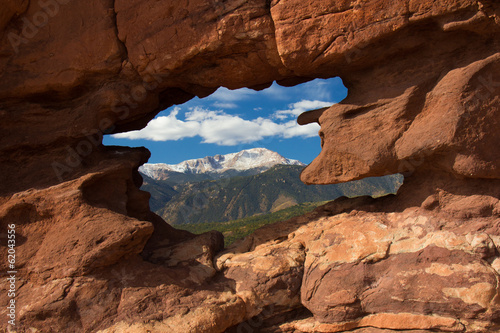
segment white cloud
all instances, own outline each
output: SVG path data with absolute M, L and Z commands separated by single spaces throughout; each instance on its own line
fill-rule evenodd
M 246 143 L 256 142 L 267 137 L 280 137 L 286 139 L 296 137 L 311 137 L 316 136 L 320 126 L 316 124 L 311 124 L 304 126 L 299 126 L 294 120 L 283 123 L 260 117 L 255 119 L 249 120 L 244 119 L 237 115 L 231 115 L 221 111 L 215 111 L 206 109 L 199 107 L 195 107 L 185 113 L 185 120 L 180 120 L 177 117 L 181 108 L 175 107 L 168 116 L 159 117 L 154 119 L 143 130 L 113 135 L 116 138 L 139 139 L 144 139 L 156 141 L 162 141 L 177 140 L 189 137 L 200 136 L 203 143 L 210 143 L 219 145 L 230 146 Z
M 224 87 L 221 87 L 206 99 L 222 102 L 231 102 L 233 103 L 239 101 L 244 100 L 256 94 L 258 92 L 247 88 L 243 88 L 234 90 L 230 90 Z
M 286 100 L 290 99 L 290 92 L 291 94 L 290 88 L 285 87 L 278 85 L 275 81 L 269 88 L 262 90 L 262 94 L 266 96 L 275 100 Z
M 281 86 L 274 82 L 272 86 L 262 91 L 262 94 L 275 100 L 292 100 L 296 98 L 296 96 L 301 96 L 305 99 L 316 100 L 332 100 L 332 92 L 336 89 L 332 85 L 331 81 L 319 79 L 315 79 L 296 86 L 288 87 Z
M 324 80 L 318 79 L 306 83 L 301 87 L 301 91 L 305 98 L 315 99 L 322 100 L 331 100 L 331 93 L 332 91 L 331 84 Z
M 284 138 L 302 137 L 306 138 L 318 136 L 318 132 L 320 129 L 320 125 L 316 123 L 307 124 L 302 126 L 297 124 L 296 121 L 290 121 L 284 124 L 286 129 L 283 133 Z
M 215 107 L 223 109 L 231 109 L 238 108 L 238 105 L 234 103 L 226 102 L 216 102 L 212 104 Z
M 172 140 L 176 141 L 184 138 L 197 136 L 201 124 L 195 121 L 183 121 L 176 118 L 180 110 L 180 107 L 175 107 L 168 116 L 163 116 L 156 118 L 149 122 L 147 126 L 141 130 L 112 135 L 116 138 L 137 139 L 145 139 L 155 141 L 167 141 Z
M 257 123 L 253 121 L 248 121 L 236 116 L 237 117 L 226 115 L 220 115 L 220 116 L 204 121 L 201 126 L 200 135 L 203 139 L 202 143 L 214 143 L 220 145 L 236 145 L 242 143 L 249 143 L 261 140 L 264 136 L 263 135 L 261 126 Z
M 231 90 L 224 87 L 221 87 L 215 92 L 207 98 L 207 100 L 216 101 L 216 103 L 233 103 L 249 99 L 258 95 L 259 95 L 269 99 L 281 101 L 289 101 L 295 99 L 297 95 L 299 95 L 306 99 L 313 100 L 332 100 L 332 93 L 335 88 L 331 81 L 319 79 L 316 79 L 296 86 L 290 87 L 281 86 L 275 82 L 269 87 L 261 91 L 256 91 L 252 89 L 246 88 Z M 217 107 L 224 107 L 222 106 L 214 105 Z
M 212 106 L 222 109 L 234 109 L 239 107 L 237 103 L 252 98 L 258 92 L 247 88 L 243 88 L 234 90 L 230 90 L 224 87 L 220 87 L 218 90 L 208 97 L 207 96 L 206 100 L 213 101 Z
M 281 129 L 279 125 L 268 119 L 259 118 L 252 120 L 246 120 L 236 115 L 231 115 L 227 114 L 222 111 L 213 111 L 197 107 L 186 113 L 186 120 L 193 121 L 198 121 L 200 124 L 200 129 L 198 135 L 203 139 L 202 143 L 211 143 L 228 146 L 258 141 L 267 136 L 272 136 L 279 135 Z
M 312 110 L 324 107 L 328 107 L 335 103 L 330 102 L 315 100 L 303 100 L 289 105 L 289 109 L 276 111 L 273 116 L 278 119 L 286 119 L 289 117 L 293 116 L 295 117 L 306 111 Z

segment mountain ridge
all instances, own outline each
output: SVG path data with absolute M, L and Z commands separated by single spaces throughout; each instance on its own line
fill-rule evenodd
M 401 183 L 397 178 L 367 179 L 352 183 L 322 186 L 304 184 L 299 178 L 305 164 L 299 161 L 286 158 L 275 152 L 265 148 L 253 148 L 230 154 L 210 156 L 198 159 L 187 160 L 175 165 L 163 164 L 147 164 L 138 170 L 143 174 L 143 189 L 151 194 L 150 208 L 172 225 L 197 224 L 228 221 L 248 217 L 257 214 L 267 214 L 306 202 L 332 200 L 341 196 L 378 195 L 396 192 Z
M 291 165 L 306 166 L 300 161 L 286 158 L 278 153 L 265 148 L 252 148 L 233 153 L 223 155 L 219 154 L 202 158 L 186 160 L 177 164 L 167 164 L 163 163 L 147 164 L 142 165 L 139 169 L 141 173 L 154 180 L 166 180 L 171 178 L 180 177 L 183 183 L 185 178 L 178 174 L 193 175 L 206 175 L 205 179 L 213 179 L 229 177 L 250 172 L 256 174 L 268 170 L 276 165 Z
M 300 181 L 299 177 L 302 167 L 294 165 L 276 165 L 270 169 L 258 174 L 232 177 L 215 180 L 196 181 L 170 186 L 167 181 L 161 181 L 145 178 L 144 190 L 152 194 L 150 202 L 151 208 L 167 222 L 172 225 L 197 224 L 228 221 L 261 214 L 272 213 L 299 204 L 307 202 L 329 201 L 342 196 L 352 197 L 365 195 L 378 196 L 396 192 L 402 181 L 401 177 L 397 175 L 361 180 L 344 184 L 330 185 L 307 185 Z

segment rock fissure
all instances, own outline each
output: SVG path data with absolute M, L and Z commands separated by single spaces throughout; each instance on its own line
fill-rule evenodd
M 124 55 L 122 59 L 123 62 L 128 61 L 128 51 L 126 46 L 126 42 L 121 40 L 119 37 L 120 35 L 119 29 L 117 21 L 117 16 L 116 5 L 115 7 L 116 0 L 112 0 L 111 7 L 110 7 L 113 13 L 113 23 L 115 28 L 116 38 L 120 45 L 124 53 Z

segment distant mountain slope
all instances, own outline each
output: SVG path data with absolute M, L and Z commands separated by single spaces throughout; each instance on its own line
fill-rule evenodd
M 176 228 L 189 231 L 196 234 L 200 234 L 208 231 L 215 230 L 220 231 L 224 236 L 225 245 L 226 247 L 235 241 L 249 235 L 257 229 L 265 225 L 280 221 L 284 221 L 296 216 L 299 216 L 307 213 L 313 210 L 317 207 L 326 203 L 326 202 L 310 202 L 300 204 L 272 213 L 264 214 L 231 221 L 206 223 L 188 224 L 176 225 Z
M 163 208 L 167 202 L 168 202 L 178 193 L 168 182 L 155 180 L 150 178 L 143 174 L 143 185 L 141 186 L 141 190 L 149 192 L 151 195 L 149 202 L 151 211 L 157 211 Z
M 172 187 L 176 192 L 164 206 L 156 211 L 170 224 L 180 224 L 218 222 L 233 220 L 255 215 L 278 211 L 300 203 L 331 200 L 341 196 L 349 196 L 370 195 L 377 196 L 397 191 L 401 183 L 401 177 L 395 176 L 366 179 L 350 183 L 334 185 L 305 185 L 298 179 L 303 166 L 285 165 L 277 165 L 266 171 L 256 175 L 235 177 L 216 180 L 209 180 L 181 185 L 176 185 Z M 170 190 L 161 191 L 156 188 L 159 193 L 171 193 Z M 162 181 L 156 181 L 155 186 L 161 186 Z M 156 200 L 154 204 L 157 207 Z
M 217 179 L 237 176 L 252 175 L 265 171 L 276 165 L 296 165 L 305 166 L 302 162 L 286 158 L 277 153 L 264 148 L 255 148 L 224 155 L 208 156 L 203 158 L 188 160 L 175 165 L 159 163 L 160 164 L 146 164 L 140 167 L 139 171 L 143 174 L 155 180 L 167 180 L 171 184 L 179 184 L 187 182 L 199 181 L 211 179 Z

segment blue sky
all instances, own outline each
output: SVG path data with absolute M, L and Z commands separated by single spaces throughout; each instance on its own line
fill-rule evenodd
M 246 88 L 235 90 L 220 88 L 213 94 L 203 99 L 195 98 L 181 105 L 171 107 L 159 113 L 144 129 L 105 137 L 103 144 L 136 147 L 144 146 L 153 153 L 148 163 L 159 163 L 176 164 L 185 160 L 235 152 L 250 148 L 263 147 L 277 152 L 285 157 L 299 160 L 309 164 L 320 152 L 320 139 L 318 135 L 319 125 L 315 124 L 300 126 L 296 124 L 296 118 L 302 112 L 331 105 L 340 101 L 346 97 L 347 91 L 339 77 L 326 80 L 318 79 L 292 87 L 282 87 L 275 83 L 266 90 L 256 91 Z

